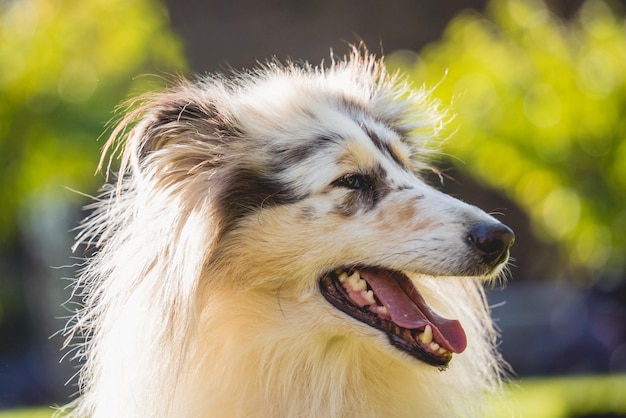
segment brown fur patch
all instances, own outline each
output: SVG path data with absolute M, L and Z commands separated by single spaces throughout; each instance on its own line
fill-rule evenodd
M 392 230 L 397 229 L 401 225 L 408 227 L 415 224 L 418 219 L 419 221 L 419 211 L 416 202 L 422 198 L 421 196 L 414 196 L 407 200 L 401 199 L 389 202 L 392 203 L 383 209 L 381 208 L 376 215 L 375 222 L 382 230 Z M 425 227 L 425 225 L 419 227 L 418 229 Z M 422 224 L 420 221 L 418 224 Z
M 391 152 L 395 160 L 401 164 L 404 168 L 410 168 L 411 164 L 410 161 L 410 153 L 405 145 L 398 141 L 390 141 L 388 145 Z
M 348 139 L 343 144 L 344 149 L 337 160 L 337 165 L 340 167 L 345 167 L 351 169 L 373 167 L 376 163 L 376 159 L 370 150 L 366 147 L 353 140 Z

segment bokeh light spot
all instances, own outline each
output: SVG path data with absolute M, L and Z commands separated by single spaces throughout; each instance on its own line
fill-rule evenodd
M 58 85 L 59 93 L 63 100 L 73 103 L 81 103 L 87 101 L 93 94 L 96 89 L 98 82 L 98 76 L 94 67 L 83 61 L 76 61 L 67 65 L 63 70 L 59 78 Z
M 542 209 L 543 222 L 548 231 L 554 236 L 559 239 L 563 238 L 574 230 L 577 225 L 580 218 L 581 206 L 579 195 L 574 190 L 567 188 L 557 188 L 550 193 L 543 202 Z
M 526 116 L 531 123 L 540 128 L 545 128 L 550 127 L 558 123 L 561 119 L 562 110 L 560 96 L 550 84 L 539 84 L 530 89 L 524 96 L 524 111 Z

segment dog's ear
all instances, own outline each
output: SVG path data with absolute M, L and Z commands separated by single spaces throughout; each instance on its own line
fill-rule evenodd
M 177 171 L 186 168 L 190 170 L 201 165 L 206 167 L 217 162 L 215 158 L 220 154 L 220 149 L 234 136 L 240 135 L 235 122 L 226 110 L 214 102 L 202 89 L 202 85 L 189 82 L 181 82 L 178 86 L 162 93 L 146 95 L 130 103 L 127 111 L 114 129 L 103 149 L 99 170 L 103 169 L 106 162 L 105 171 L 108 177 L 114 159 L 120 157 L 119 179 L 122 179 L 128 170 L 132 170 L 134 175 L 140 175 L 156 165 L 166 166 L 176 160 Z

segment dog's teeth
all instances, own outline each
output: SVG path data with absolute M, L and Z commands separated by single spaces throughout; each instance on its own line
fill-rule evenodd
M 362 292 L 363 297 L 367 300 L 366 301 L 370 303 L 370 304 L 374 304 L 375 302 L 375 301 L 372 290 L 370 290 Z
M 449 352 L 448 350 L 442 347 L 440 347 L 437 352 L 437 353 L 441 355 L 446 354 Z
M 388 309 L 384 306 L 377 306 L 377 310 L 378 314 L 383 315 L 387 315 L 389 314 Z
M 341 283 L 345 282 L 348 278 L 348 277 L 347 273 L 342 271 L 339 275 L 339 280 Z
M 432 342 L 429 346 L 429 350 L 434 353 L 437 352 L 440 348 L 439 344 Z
M 360 278 L 358 271 L 355 271 L 348 279 L 348 280 L 351 284 L 354 290 L 359 291 L 365 290 L 367 286 L 366 282 Z
M 354 284 L 353 286 L 354 290 L 359 291 L 366 290 L 367 285 L 365 281 L 361 280 L 360 281 Z
M 426 325 L 426 326 L 424 330 L 418 337 L 421 343 L 425 345 L 431 344 L 433 335 L 432 333 L 432 329 L 430 325 Z

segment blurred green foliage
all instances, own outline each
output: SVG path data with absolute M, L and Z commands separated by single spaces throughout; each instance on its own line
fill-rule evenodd
M 19 214 L 35 197 L 39 202 L 63 194 L 64 199 L 73 197 L 62 186 L 92 193 L 103 180 L 94 176 L 100 145 L 95 141 L 104 130 L 105 123 L 112 118 L 112 109 L 126 96 L 165 84 L 161 78 L 140 75 L 181 71 L 186 68 L 182 45 L 170 29 L 165 7 L 156 0 L 20 0 L 16 1 L 0 1 L 0 193 L 2 204 L 0 211 L 0 248 L 8 243 L 17 234 Z
M 451 161 L 460 170 L 505 193 L 529 214 L 537 235 L 561 244 L 568 262 L 576 270 L 610 278 L 622 277 L 626 264 L 626 26 L 626 20 L 607 3 L 595 0 L 585 2 L 576 17 L 566 23 L 557 19 L 540 0 L 491 0 L 485 16 L 469 12 L 461 13 L 449 24 L 441 41 L 426 47 L 414 61 L 408 61 L 406 54 L 390 57 L 389 63 L 409 70 L 411 82 L 435 87 L 433 92 L 457 116 L 446 128 L 450 137 L 441 150 L 460 159 Z
M 105 124 L 114 117 L 113 109 L 126 97 L 164 86 L 163 75 L 186 70 L 182 44 L 170 29 L 167 12 L 159 0 L 0 0 L 0 331 L 12 330 L 10 336 L 4 335 L 0 347 L 13 346 L 27 337 L 23 320 L 26 307 L 34 308 L 32 294 L 43 294 L 57 307 L 65 298 L 56 294 L 58 285 L 45 287 L 46 282 L 25 268 L 37 259 L 45 267 L 66 264 L 70 244 L 66 236 L 59 235 L 75 226 L 71 211 L 88 199 L 66 188 L 93 195 L 104 179 L 95 175 L 101 144 L 96 140 L 105 130 Z M 27 258 L 17 249 L 29 246 Z M 30 300 L 26 303 L 26 292 L 31 292 Z

